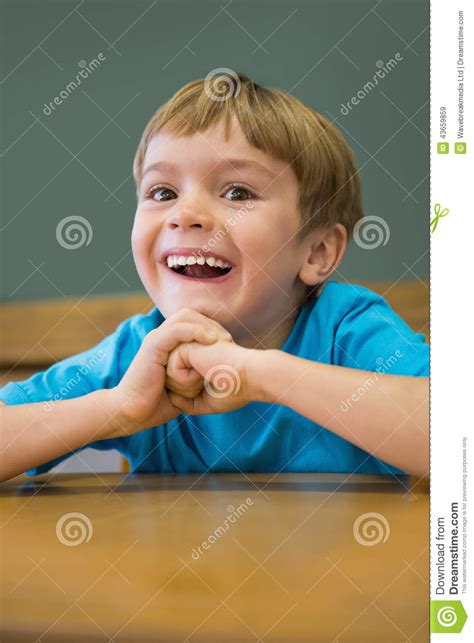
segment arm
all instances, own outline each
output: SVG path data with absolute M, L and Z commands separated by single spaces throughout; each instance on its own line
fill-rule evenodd
M 429 378 L 389 375 L 314 362 L 276 350 L 253 352 L 249 376 L 250 387 L 258 391 L 255 398 L 263 401 L 285 405 L 302 415 L 323 426 L 386 462 L 411 474 L 421 477 L 429 477 Z
M 75 399 L 50 402 L 47 406 L 42 402 L 9 406 L 0 401 L 0 423 L 1 427 L 0 438 L 0 480 L 4 481 L 31 468 L 84 446 L 94 441 L 115 437 L 124 429 L 122 418 L 117 417 L 115 408 L 111 403 L 113 395 L 110 390 L 99 390 Z
M 212 346 L 203 347 L 195 344 L 180 345 L 169 357 L 167 384 L 172 402 L 184 412 L 192 415 L 229 412 L 253 401 L 285 405 L 384 461 L 411 474 L 423 477 L 429 474 L 429 441 L 428 437 L 429 417 L 429 379 L 425 377 L 387 375 L 369 371 L 325 364 L 297 357 L 278 350 L 259 350 L 243 348 L 235 344 L 220 342 Z M 201 386 L 189 386 L 185 373 L 188 368 L 194 368 L 206 379 L 208 374 L 215 373 L 211 379 L 220 395 L 213 395 Z M 222 376 L 219 383 L 219 371 Z
M 155 426 L 161 425 L 177 416 L 180 411 L 171 404 L 164 386 L 166 364 L 169 352 L 181 342 L 196 341 L 208 344 L 219 339 L 228 340 L 231 336 L 215 322 L 192 310 L 183 309 L 146 335 L 138 352 L 118 385 L 109 389 L 97 389 L 80 397 L 52 402 L 39 402 L 28 404 L 2 405 L 0 409 L 0 480 L 6 480 L 27 470 L 99 440 L 119 438 Z

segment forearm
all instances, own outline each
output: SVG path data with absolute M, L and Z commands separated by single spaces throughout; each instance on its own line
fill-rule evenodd
M 6 480 L 27 470 L 95 441 L 120 435 L 122 418 L 117 417 L 110 390 L 99 390 L 84 396 L 68 400 L 16 405 L 1 405 L 0 410 L 0 480 Z
M 259 364 L 253 377 L 263 383 L 260 398 L 269 402 L 284 405 L 337 434 L 388 463 L 411 474 L 423 477 L 429 476 L 429 379 L 424 378 L 389 375 L 324 364 L 293 356 L 280 351 L 262 351 L 262 359 L 255 361 Z

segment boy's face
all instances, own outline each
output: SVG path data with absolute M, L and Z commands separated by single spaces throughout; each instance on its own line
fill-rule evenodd
M 231 137 L 226 142 L 221 124 L 189 137 L 179 137 L 162 131 L 152 139 L 146 152 L 132 237 L 132 250 L 139 275 L 150 297 L 166 318 L 183 307 L 191 308 L 216 320 L 231 332 L 235 340 L 252 344 L 252 337 L 260 339 L 273 332 L 279 324 L 290 322 L 307 288 L 297 275 L 304 258 L 304 244 L 297 243 L 296 237 L 300 224 L 298 205 L 299 189 L 297 179 L 291 167 L 253 147 L 247 142 L 238 122 L 234 119 Z M 224 263 L 211 266 L 213 259 L 222 259 Z

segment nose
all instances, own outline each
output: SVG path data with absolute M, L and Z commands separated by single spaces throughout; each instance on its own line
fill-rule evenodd
M 204 207 L 202 203 L 192 196 L 185 199 L 183 197 L 170 214 L 167 224 L 170 229 L 182 228 L 186 230 L 191 228 L 202 229 L 206 231 L 211 231 L 215 224 L 214 218 L 211 212 L 211 207 Z

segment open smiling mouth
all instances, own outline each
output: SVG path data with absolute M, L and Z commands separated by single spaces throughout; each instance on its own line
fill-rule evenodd
M 169 255 L 166 260 L 167 267 L 182 276 L 194 279 L 200 279 L 209 280 L 222 278 L 232 270 L 232 266 L 226 261 L 210 256 L 205 257 L 201 256 L 197 257 L 193 256 L 175 255 Z

